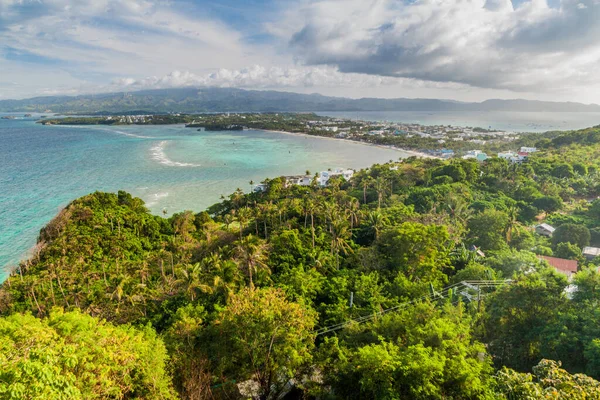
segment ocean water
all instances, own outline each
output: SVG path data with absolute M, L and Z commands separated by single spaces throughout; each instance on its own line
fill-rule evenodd
M 221 195 L 228 195 L 238 187 L 247 192 L 251 189 L 249 181 L 259 182 L 268 177 L 304 173 L 307 169 L 314 172 L 341 167 L 359 168 L 404 157 L 407 153 L 344 141 L 260 131 L 228 132 L 201 132 L 178 125 L 168 126 L 71 127 L 65 126 L 44 126 L 35 123 L 34 117 L 11 120 L 0 119 L 0 282 L 6 275 L 6 271 L 27 255 L 28 250 L 34 245 L 40 229 L 67 204 L 73 199 L 97 190 L 108 191 L 126 190 L 143 199 L 152 212 L 160 214 L 164 208 L 170 214 L 187 209 L 199 211 L 218 201 Z
M 414 123 L 425 125 L 445 125 L 479 127 L 518 132 L 543 132 L 551 130 L 570 130 L 581 129 L 593 126 L 600 125 L 600 113 L 592 112 L 543 112 L 539 113 L 531 112 L 432 112 L 377 111 L 373 112 L 327 112 L 318 114 L 336 117 L 365 120 Z

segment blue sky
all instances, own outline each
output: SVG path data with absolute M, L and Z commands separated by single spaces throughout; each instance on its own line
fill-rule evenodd
M 187 86 L 211 86 L 282 90 L 354 97 L 433 97 L 477 101 L 489 98 L 520 98 L 600 102 L 600 2 L 596 0 L 384 0 L 96 0 L 0 0 L 0 98 L 20 98 L 45 95 L 72 94 Z

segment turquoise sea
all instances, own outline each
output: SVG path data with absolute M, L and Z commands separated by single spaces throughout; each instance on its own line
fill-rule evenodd
M 359 168 L 405 156 L 403 152 L 343 141 L 260 131 L 226 132 L 201 132 L 178 125 L 166 126 L 75 127 L 57 126 L 44 126 L 34 123 L 38 116 L 7 121 L 0 118 L 0 282 L 10 266 L 15 266 L 35 243 L 38 232 L 59 210 L 75 198 L 97 190 L 109 191 L 126 190 L 143 199 L 152 212 L 159 214 L 165 207 L 169 214 L 188 209 L 199 211 L 218 201 L 221 195 L 228 195 L 238 187 L 245 191 L 250 191 L 249 180 L 258 182 L 268 177 L 304 173 L 307 169 L 313 172 L 342 167 Z

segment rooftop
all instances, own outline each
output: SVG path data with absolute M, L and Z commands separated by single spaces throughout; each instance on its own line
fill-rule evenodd
M 600 248 L 588 246 L 585 246 L 583 250 L 583 254 L 587 255 L 600 256 Z
M 549 265 L 556 269 L 557 271 L 562 272 L 567 274 L 576 273 L 578 269 L 578 265 L 577 261 L 547 256 L 539 256 L 540 259 L 547 261 Z

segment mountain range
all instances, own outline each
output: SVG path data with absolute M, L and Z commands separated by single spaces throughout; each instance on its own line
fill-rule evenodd
M 0 112 L 15 112 L 19 111 L 38 112 L 98 114 L 109 113 L 152 113 L 239 112 L 296 112 L 319 111 L 509 111 L 532 112 L 600 112 L 600 105 L 569 102 L 557 102 L 522 100 L 502 100 L 494 99 L 481 102 L 461 102 L 449 100 L 398 98 L 391 99 L 375 98 L 365 98 L 355 99 L 325 96 L 318 94 L 302 94 L 289 92 L 248 90 L 229 88 L 179 88 L 175 89 L 159 89 L 128 92 L 83 95 L 75 96 L 56 96 L 38 97 L 20 100 L 0 100 Z

